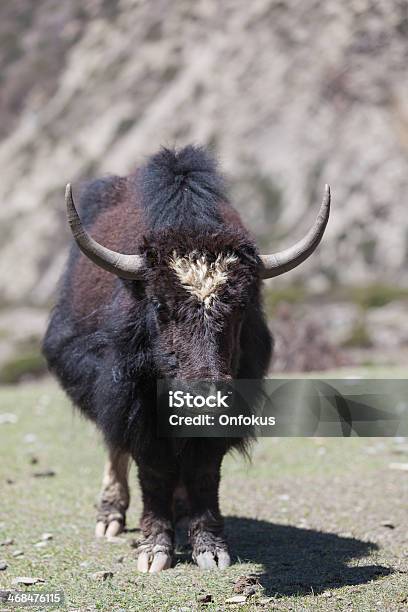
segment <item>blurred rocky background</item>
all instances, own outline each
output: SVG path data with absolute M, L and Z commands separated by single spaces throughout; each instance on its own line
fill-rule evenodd
M 182 145 L 191 142 L 210 145 L 218 156 L 229 181 L 231 197 L 264 251 L 285 247 L 301 236 L 316 216 L 325 181 L 332 185 L 333 213 L 322 246 L 308 262 L 284 278 L 267 283 L 266 305 L 277 340 L 276 370 L 321 370 L 349 364 L 407 364 L 408 347 L 408 205 L 408 3 L 404 0 L 252 0 L 196 0 L 144 0 L 2 0 L 0 10 L 0 381 L 11 382 L 44 371 L 37 347 L 65 258 L 68 240 L 63 199 L 64 185 L 109 173 L 125 174 L 161 145 Z

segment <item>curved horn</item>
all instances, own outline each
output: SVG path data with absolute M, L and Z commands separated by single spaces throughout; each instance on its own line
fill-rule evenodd
M 78 246 L 85 255 L 97 265 L 106 270 L 122 278 L 137 280 L 141 277 L 141 274 L 144 267 L 144 260 L 142 256 L 138 255 L 125 255 L 109 249 L 101 245 L 88 235 L 82 224 L 74 203 L 70 184 L 66 185 L 65 198 L 68 220 L 73 236 Z
M 282 274 L 296 267 L 308 258 L 314 251 L 319 244 L 323 235 L 329 218 L 330 210 L 330 202 L 331 198 L 329 185 L 326 185 L 323 199 L 318 216 L 314 224 L 304 238 L 300 240 L 293 246 L 273 254 L 265 255 L 260 256 L 262 263 L 261 277 L 265 279 L 271 278 Z

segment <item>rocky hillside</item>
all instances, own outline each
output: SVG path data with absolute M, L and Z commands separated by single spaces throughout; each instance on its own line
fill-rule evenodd
M 0 290 L 2 303 L 43 305 L 50 301 L 55 282 L 63 263 L 68 236 L 64 220 L 63 185 L 109 172 L 124 174 L 162 144 L 208 143 L 216 151 L 230 180 L 232 196 L 264 249 L 282 247 L 298 237 L 314 219 L 325 181 L 333 185 L 334 211 L 326 238 L 318 254 L 290 278 L 302 278 L 319 290 L 332 282 L 358 283 L 376 280 L 408 284 L 407 258 L 408 128 L 408 4 L 401 0 L 356 0 L 346 3 L 330 0 L 197 1 L 73 0 L 64 3 L 57 0 L 16 0 L 0 3 L 0 68 L 1 72 L 0 117 Z
M 58 276 L 64 263 L 68 238 L 63 200 L 64 185 L 108 173 L 125 174 L 161 145 L 208 144 L 216 153 L 229 180 L 231 196 L 264 251 L 284 247 L 300 236 L 315 218 L 325 181 L 333 187 L 333 214 L 323 244 L 311 260 L 284 278 L 292 285 L 286 288 L 273 281 L 267 302 L 280 350 L 275 361 L 276 369 L 322 369 L 338 365 L 343 358 L 330 345 L 366 350 L 359 362 L 377 353 L 381 362 L 387 359 L 400 364 L 408 340 L 401 330 L 407 329 L 406 302 L 391 302 L 408 294 L 408 224 L 405 205 L 408 191 L 408 4 L 402 0 L 284 0 L 223 1 L 209 0 L 69 0 L 9 0 L 0 5 L 0 383 L 44 370 L 37 351 Z M 330 290 L 341 283 L 360 296 L 336 302 L 337 289 L 329 292 L 332 305 L 312 297 L 311 307 L 302 308 L 311 293 Z M 297 301 L 294 312 L 276 311 L 276 303 Z M 367 310 L 367 289 L 369 284 L 375 290 Z

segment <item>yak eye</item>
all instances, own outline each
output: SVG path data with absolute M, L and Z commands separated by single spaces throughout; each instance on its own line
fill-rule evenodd
M 153 299 L 153 306 L 157 315 L 158 319 L 162 322 L 166 322 L 168 319 L 168 310 L 166 304 L 157 299 Z

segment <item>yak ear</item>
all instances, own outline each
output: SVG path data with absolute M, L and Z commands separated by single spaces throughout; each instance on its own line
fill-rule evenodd
M 143 245 L 141 251 L 149 268 L 156 266 L 160 263 L 160 259 L 159 254 L 157 249 L 148 243 L 146 238 L 144 236 L 143 241 Z

